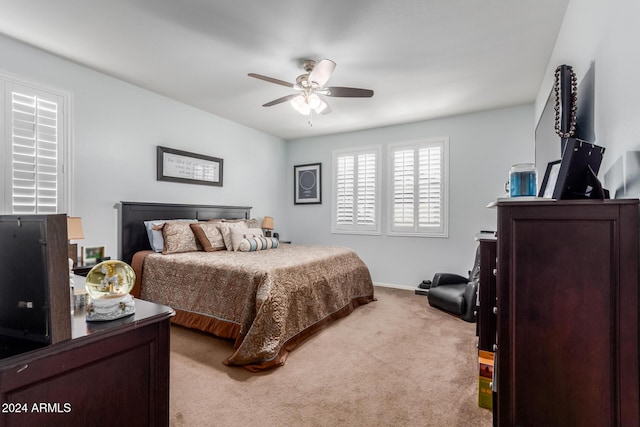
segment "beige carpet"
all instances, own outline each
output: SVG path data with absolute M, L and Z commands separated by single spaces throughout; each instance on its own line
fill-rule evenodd
M 426 298 L 409 291 L 376 287 L 377 301 L 358 308 L 351 314 L 311 337 L 290 354 L 284 366 L 264 373 L 253 374 L 241 368 L 230 368 L 220 362 L 232 352 L 231 342 L 179 327 L 171 327 L 170 426 L 491 426 L 491 411 L 477 407 L 477 358 L 475 326 L 428 306 Z

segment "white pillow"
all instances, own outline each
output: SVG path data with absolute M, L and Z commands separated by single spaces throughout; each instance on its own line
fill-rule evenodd
M 263 232 L 262 229 L 258 228 L 235 227 L 230 229 L 231 243 L 231 247 L 226 248 L 229 250 L 238 251 L 240 244 L 245 237 L 263 236 Z

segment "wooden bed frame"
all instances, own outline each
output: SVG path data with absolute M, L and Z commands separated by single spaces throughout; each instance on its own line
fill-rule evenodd
M 176 219 L 196 219 L 205 221 L 211 219 L 223 218 L 230 219 L 249 219 L 251 207 L 182 204 L 153 203 L 135 202 L 121 202 L 117 205 L 118 213 L 118 259 L 130 264 L 135 253 L 139 251 L 151 249 L 144 223 L 149 220 Z

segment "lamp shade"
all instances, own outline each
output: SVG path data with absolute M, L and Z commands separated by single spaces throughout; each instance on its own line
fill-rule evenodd
M 81 217 L 67 217 L 67 222 L 68 240 L 77 240 L 84 239 Z
M 273 218 L 269 216 L 265 216 L 263 219 L 262 226 L 263 229 L 272 230 L 274 227 L 274 222 Z

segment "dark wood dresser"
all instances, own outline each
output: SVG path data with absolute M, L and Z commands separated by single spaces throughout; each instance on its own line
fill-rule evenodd
M 639 426 L 640 418 L 638 283 L 639 273 L 639 219 L 638 200 L 609 200 L 605 201 L 564 201 L 498 202 L 497 263 L 497 347 L 494 376 L 497 387 L 497 399 L 494 411 L 498 426 Z
M 170 320 L 173 310 L 168 307 L 136 299 L 136 312 L 132 316 L 107 322 L 86 322 L 84 310 L 76 310 L 72 326 L 72 339 L 19 355 L 0 360 L 0 426 L 129 426 L 169 426 L 169 360 Z
M 478 349 L 483 351 L 494 352 L 494 347 L 496 339 L 496 277 L 497 245 L 496 238 L 488 236 L 478 238 L 480 247 L 480 272 L 478 298 L 479 303 L 477 319 L 478 339 Z

